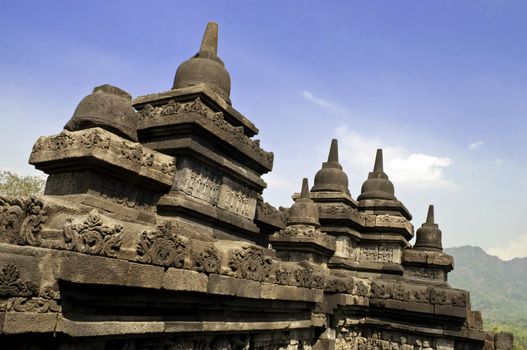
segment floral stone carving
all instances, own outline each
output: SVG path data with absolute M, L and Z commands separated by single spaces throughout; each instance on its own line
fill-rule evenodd
M 210 246 L 200 253 L 198 255 L 195 259 L 195 263 L 197 271 L 201 272 L 212 273 L 217 273 L 221 266 L 221 261 L 218 250 L 214 246 Z
M 0 273 L 0 296 L 4 297 L 15 296 L 31 296 L 37 294 L 37 286 L 31 282 L 23 281 L 21 280 L 19 272 L 16 265 L 7 263 L 4 267 Z
M 64 236 L 64 240 L 68 249 L 79 252 L 96 255 L 103 255 L 111 257 L 116 257 L 120 249 L 121 244 L 123 227 L 119 225 L 115 225 L 111 227 L 103 224 L 100 216 L 96 210 L 92 210 L 89 214 L 85 221 L 79 224 L 73 224 L 71 219 L 68 220 L 63 232 Z
M 38 236 L 46 219 L 46 213 L 43 209 L 43 202 L 34 197 L 24 198 L 14 198 L 0 197 L 0 240 L 9 243 L 23 245 L 39 245 L 40 241 Z
M 229 262 L 229 266 L 236 277 L 240 277 L 257 281 L 261 281 L 268 277 L 272 264 L 272 260 L 264 255 L 262 250 L 253 246 L 248 246 L 233 251 Z
M 176 232 L 177 225 L 173 225 L 171 221 L 166 221 L 161 226 L 160 224 L 155 232 L 150 232 L 146 231 L 142 233 L 137 249 L 137 254 L 140 261 L 154 264 L 164 266 L 184 267 L 185 263 L 185 259 L 189 253 L 189 244 L 187 240 L 177 235 Z

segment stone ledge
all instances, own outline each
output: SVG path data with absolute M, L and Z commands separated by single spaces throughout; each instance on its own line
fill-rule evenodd
M 323 302 L 323 291 L 291 286 L 285 286 L 262 282 L 261 285 L 261 299 L 283 300 L 287 300 L 309 302 Z
M 107 168 L 111 171 L 135 177 L 142 183 L 155 189 L 160 188 L 167 189 L 172 185 L 175 168 L 175 161 L 173 157 L 161 153 L 150 149 L 136 142 L 132 142 L 103 129 L 99 127 L 71 132 L 64 130 L 58 135 L 39 138 L 33 147 L 29 162 L 38 169 L 50 173 L 56 173 L 58 168 L 62 173 L 69 169 L 90 168 Z
M 240 297 L 257 299 L 261 298 L 262 287 L 260 282 L 247 280 L 215 274 L 209 276 L 207 292 L 214 294 L 219 294 Z
M 174 291 L 183 291 L 202 292 L 206 293 L 208 291 L 209 279 L 205 274 L 194 271 L 181 269 L 169 268 L 164 274 L 162 284 L 163 289 Z
M 222 144 L 222 148 L 228 148 L 227 154 L 234 152 L 246 162 L 250 162 L 262 173 L 272 170 L 273 160 L 273 153 L 264 151 L 260 146 L 258 141 L 253 140 L 243 132 L 243 127 L 231 125 L 225 118 L 222 112 L 216 113 L 197 98 L 193 101 L 183 104 L 177 102 L 157 107 L 149 105 L 140 114 L 137 127 L 139 138 L 153 142 L 162 135 L 162 139 L 175 135 L 180 135 L 182 130 L 190 131 L 195 136 L 203 137 L 211 142 Z M 177 105 L 176 111 L 172 106 Z
M 6 312 L 3 320 L 2 333 L 7 335 L 11 334 L 34 333 L 53 333 L 56 329 L 58 314 L 56 313 L 41 313 L 19 312 Z
M 69 320 L 59 316 L 57 323 L 56 332 L 61 332 L 73 337 L 105 336 L 110 335 L 161 333 L 164 332 L 165 326 L 164 322 L 155 321 L 145 322 L 109 321 L 85 322 Z
M 213 102 L 213 109 L 221 109 L 225 111 L 227 116 L 231 117 L 239 123 L 239 125 L 244 127 L 245 133 L 249 136 L 257 135 L 259 131 L 257 127 L 249 120 L 230 105 L 226 103 L 224 99 L 219 96 L 204 84 L 199 84 L 197 85 L 175 89 L 164 92 L 145 95 L 135 98 L 132 103 L 136 109 L 142 109 L 145 105 L 150 103 L 155 104 L 167 102 L 171 99 L 184 100 L 200 96 L 207 103 Z

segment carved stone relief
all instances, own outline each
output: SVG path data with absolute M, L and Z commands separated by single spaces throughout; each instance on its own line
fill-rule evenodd
M 155 232 L 147 231 L 143 232 L 137 247 L 137 254 L 140 261 L 154 264 L 164 266 L 184 267 L 186 258 L 189 254 L 190 249 L 188 239 L 177 235 L 177 226 L 169 221 L 167 221 L 158 226 Z
M 198 164 L 187 159 L 183 159 L 177 172 L 174 187 L 175 190 L 179 190 L 192 197 L 206 201 L 214 205 L 218 203 L 220 187 L 222 180 L 222 175 L 202 164 Z
M 356 261 L 358 260 L 357 248 L 356 244 L 353 240 L 346 236 L 338 236 L 336 240 L 336 247 L 335 256 L 346 258 Z
M 418 279 L 434 280 L 438 280 L 445 281 L 445 276 L 443 271 L 439 269 L 435 269 L 419 267 L 405 267 L 405 273 L 407 277 Z
M 378 246 L 376 245 L 365 245 L 360 247 L 360 261 L 363 262 L 369 262 L 374 263 L 378 261 Z
M 437 340 L 416 335 L 376 329 L 371 329 L 354 326 L 349 326 L 340 328 L 337 333 L 335 347 L 336 350 L 428 350 L 439 349 Z M 454 342 L 441 342 L 441 350 L 453 349 Z
M 40 241 L 39 234 L 46 219 L 46 213 L 43 208 L 44 204 L 41 200 L 35 197 L 23 198 L 0 197 L 0 241 L 13 244 L 28 245 L 38 245 Z
M 369 244 L 360 246 L 360 262 L 383 263 L 400 263 L 402 255 L 401 248 L 397 246 L 393 245 L 384 245 L 386 244 L 376 245 Z
M 211 273 L 215 273 L 219 272 L 221 265 L 221 259 L 219 251 L 215 247 L 211 245 L 211 246 L 207 247 L 204 251 L 200 252 L 195 259 L 195 264 L 196 270 L 200 272 Z
M 83 253 L 113 257 L 117 257 L 121 244 L 123 227 L 119 225 L 110 226 L 104 225 L 102 220 L 96 209 L 92 210 L 84 221 L 80 223 L 74 224 L 72 219 L 68 219 L 63 230 L 63 236 L 67 249 Z
M 274 156 L 272 152 L 265 152 L 260 146 L 259 140 L 253 140 L 244 134 L 243 126 L 235 126 L 226 121 L 222 112 L 215 112 L 203 103 L 199 97 L 190 102 L 181 103 L 171 100 L 165 105 L 157 107 L 147 104 L 139 113 L 139 117 L 143 123 L 147 123 L 151 120 L 166 118 L 170 118 L 176 115 L 195 113 L 200 116 L 203 124 L 216 129 L 215 133 L 223 136 L 228 140 L 243 147 L 253 151 L 263 158 L 269 163 L 272 163 Z
M 256 207 L 256 193 L 241 185 L 225 177 L 220 189 L 218 204 L 218 207 L 222 208 L 228 211 L 247 218 L 252 219 L 254 218 Z
M 0 296 L 3 297 L 30 296 L 38 294 L 37 287 L 34 283 L 28 281 L 24 281 L 20 276 L 20 272 L 15 264 L 8 263 L 4 266 L 0 272 Z
M 254 246 L 248 246 L 232 251 L 229 262 L 229 266 L 235 277 L 239 277 L 258 281 L 262 281 L 267 278 L 271 270 L 272 264 L 272 260 L 266 256 L 261 249 Z

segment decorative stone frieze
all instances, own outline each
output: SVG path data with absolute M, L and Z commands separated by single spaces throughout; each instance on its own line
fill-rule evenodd
M 32 282 L 23 280 L 20 275 L 20 272 L 15 264 L 9 263 L 5 264 L 0 272 L 0 297 L 29 297 L 38 294 L 37 286 Z
M 261 149 L 259 140 L 253 140 L 244 134 L 243 126 L 234 126 L 225 120 L 222 112 L 214 112 L 197 97 L 197 98 L 190 102 L 182 103 L 172 100 L 161 106 L 154 106 L 146 104 L 139 114 L 138 129 L 145 129 L 170 125 L 170 126 L 188 123 L 195 123 L 220 138 L 226 141 L 234 147 L 261 164 L 271 170 L 274 157 L 272 152 L 266 152 Z
M 253 246 L 246 246 L 238 249 L 234 249 L 231 253 L 229 261 L 229 266 L 234 276 L 257 281 L 262 281 L 268 277 L 272 267 L 272 260 L 264 254 L 263 250 Z
M 103 166 L 120 170 L 156 184 L 171 187 L 175 170 L 174 158 L 147 148 L 138 143 L 129 141 L 106 130 L 97 127 L 94 128 L 71 132 L 64 129 L 59 135 L 39 138 L 33 148 L 29 162 L 41 170 L 57 172 L 53 168 L 60 162 L 65 170 L 70 166 L 78 168 L 81 166 L 92 167 L 92 163 L 88 162 L 87 159 L 98 161 Z
M 142 233 L 137 248 L 137 253 L 139 261 L 164 266 L 184 267 L 186 258 L 189 254 L 189 240 L 177 235 L 177 225 L 167 221 L 158 226 L 156 231 L 146 231 Z
M 23 245 L 38 245 L 40 241 L 39 235 L 43 225 L 46 220 L 46 213 L 43 202 L 38 197 L 19 198 L 0 196 L 0 242 Z
M 103 220 L 97 211 L 93 210 L 83 222 L 74 224 L 72 219 L 68 219 L 63 229 L 64 241 L 67 249 L 78 252 L 96 255 L 102 255 L 112 257 L 117 257 L 121 246 L 123 230 L 122 225 L 115 225 L 111 226 L 103 224 Z

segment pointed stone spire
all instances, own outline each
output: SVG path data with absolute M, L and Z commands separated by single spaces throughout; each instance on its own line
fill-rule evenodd
M 230 104 L 230 94 L 231 84 L 229 72 L 224 68 L 224 62 L 217 56 L 218 40 L 218 24 L 210 21 L 207 25 L 201 44 L 200 50 L 195 56 L 184 62 L 178 68 L 174 80 L 172 89 L 176 89 L 203 84 L 216 93 L 228 103 Z
M 320 191 L 343 192 L 349 194 L 348 183 L 348 178 L 338 160 L 338 141 L 334 138 L 331 143 L 330 149 L 328 157 L 328 161 L 323 163 L 321 168 L 315 176 L 314 184 L 312 191 L 316 192 Z
M 358 200 L 369 199 L 375 199 L 396 200 L 396 197 L 394 195 L 394 187 L 392 183 L 383 169 L 383 156 L 382 149 L 378 149 L 376 153 L 374 167 L 373 171 L 369 173 L 368 178 L 363 184 L 362 187 L 361 194 L 358 198 Z
M 426 221 L 416 232 L 416 242 L 413 248 L 419 250 L 436 251 L 442 251 L 442 233 L 438 226 L 434 221 L 434 205 L 429 205 Z
M 309 193 L 308 180 L 307 178 L 303 178 L 301 193 L 301 194 L 300 198 L 309 199 Z
M 218 41 L 218 24 L 214 22 L 209 22 L 207 25 L 201 44 L 200 48 L 200 52 L 208 51 L 213 55 L 217 55 Z
M 426 221 L 426 224 L 434 224 L 434 207 L 433 205 L 429 205 Z
M 379 173 L 383 173 L 384 172 L 383 167 L 383 156 L 382 149 L 377 149 L 373 172 Z
M 301 195 L 297 198 L 292 206 L 289 211 L 289 216 L 287 222 L 288 225 L 293 225 L 300 224 L 311 225 L 316 227 L 320 227 L 318 209 L 314 201 L 310 199 L 308 182 L 308 178 L 303 178 L 302 184 Z
M 332 139 L 329 153 L 328 158 L 328 163 L 331 162 L 337 162 L 337 164 L 339 160 L 338 157 L 338 143 L 337 139 Z

